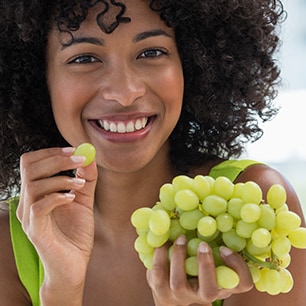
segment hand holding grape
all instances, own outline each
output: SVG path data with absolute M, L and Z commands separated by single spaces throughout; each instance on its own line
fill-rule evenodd
M 51 148 L 27 153 L 22 156 L 21 163 L 21 176 L 22 180 L 20 202 L 18 206 L 17 215 L 22 224 L 24 231 L 35 247 L 43 264 L 45 273 L 45 280 L 43 288 L 46 284 L 56 292 L 64 294 L 63 288 L 76 288 L 84 282 L 85 275 L 93 244 L 94 230 L 93 205 L 97 173 L 95 162 L 84 168 L 85 157 L 73 154 L 74 148 Z M 77 169 L 75 178 L 63 175 L 58 175 L 61 171 Z

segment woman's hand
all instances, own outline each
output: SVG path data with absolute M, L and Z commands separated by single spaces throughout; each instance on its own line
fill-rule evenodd
M 227 298 L 234 293 L 239 293 L 249 291 L 253 286 L 253 282 L 248 267 L 241 257 L 227 248 L 223 248 L 219 251 L 225 263 L 239 274 L 240 282 L 236 288 L 229 290 L 219 288 L 217 283 L 214 263 L 212 251 L 206 243 L 201 243 L 198 252 L 198 278 L 187 279 L 184 264 L 186 256 L 186 249 L 187 241 L 185 237 L 181 235 L 177 240 L 173 248 L 170 266 L 168 259 L 168 250 L 166 246 L 156 249 L 154 255 L 152 269 L 147 271 L 147 280 L 152 290 L 156 306 L 179 306 L 196 305 L 210 305 L 213 301 Z
M 94 215 L 93 210 L 95 189 L 97 177 L 97 171 L 95 162 L 86 167 L 81 167 L 84 161 L 83 157 L 72 156 L 74 148 L 50 148 L 24 154 L 21 159 L 21 192 L 17 215 L 26 234 L 35 247 L 44 266 L 45 278 L 43 287 L 45 292 L 61 293 L 74 294 L 78 291 L 82 295 L 86 272 L 93 245 L 94 235 Z M 77 169 L 75 178 L 57 174 L 62 171 L 70 170 Z

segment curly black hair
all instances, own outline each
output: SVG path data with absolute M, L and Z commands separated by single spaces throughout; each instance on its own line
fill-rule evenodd
M 178 123 L 170 137 L 172 162 L 180 171 L 186 171 L 190 166 L 199 165 L 204 161 L 216 157 L 225 158 L 238 157 L 243 151 L 246 142 L 257 140 L 262 134 L 259 122 L 271 119 L 277 112 L 277 107 L 272 103 L 277 94 L 276 86 L 280 83 L 279 70 L 275 57 L 279 44 L 279 24 L 285 19 L 285 11 L 280 1 L 276 0 L 147 0 L 150 8 L 160 14 L 161 19 L 170 27 L 175 29 L 177 44 L 182 62 L 185 82 L 183 109 Z M 19 162 L 21 154 L 27 151 L 53 146 L 63 146 L 67 144 L 58 131 L 53 118 L 45 74 L 46 62 L 45 54 L 48 34 L 53 26 L 57 25 L 60 30 L 73 33 L 86 18 L 89 9 L 101 1 L 106 6 L 115 5 L 120 8 L 116 21 L 111 25 L 101 23 L 100 27 L 104 31 L 110 33 L 122 22 L 129 22 L 128 18 L 123 16 L 125 7 L 123 3 L 113 0 L 67 0 L 63 1 L 35 0 L 1 0 L 0 5 L 0 173 L 0 193 L 4 197 L 19 189 Z

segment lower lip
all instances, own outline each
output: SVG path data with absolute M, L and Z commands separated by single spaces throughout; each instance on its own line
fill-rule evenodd
M 122 133 L 112 132 L 104 130 L 103 129 L 98 127 L 94 121 L 90 121 L 91 124 L 100 135 L 105 139 L 112 142 L 121 143 L 129 143 L 142 140 L 143 139 L 148 135 L 152 127 L 153 121 L 154 123 L 154 118 L 150 118 L 150 119 L 147 125 L 143 129 L 132 132 L 126 133 Z

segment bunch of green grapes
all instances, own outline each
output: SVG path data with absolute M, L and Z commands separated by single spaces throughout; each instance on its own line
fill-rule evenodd
M 154 250 L 169 241 L 173 242 L 182 234 L 187 237 L 187 257 L 185 261 L 185 269 L 188 276 L 194 277 L 198 275 L 197 259 L 196 257 L 199 244 L 203 241 L 207 242 L 212 249 L 215 261 L 217 281 L 220 287 L 229 289 L 237 286 L 239 282 L 239 277 L 236 272 L 225 265 L 219 253 L 220 246 L 225 246 L 239 253 L 244 258 L 248 265 L 257 291 L 266 292 L 272 295 L 289 292 L 293 286 L 293 277 L 287 269 L 290 263 L 290 251 L 292 246 L 298 248 L 306 248 L 306 228 L 301 227 L 301 218 L 295 213 L 289 210 L 286 201 L 286 191 L 280 184 L 273 184 L 267 192 L 267 202 L 263 201 L 262 191 L 258 184 L 251 181 L 234 184 L 227 178 L 222 176 L 215 179 L 209 176 L 199 175 L 193 178 L 183 175 L 174 178 L 172 183 L 166 183 L 160 188 L 159 201 L 152 208 L 144 207 L 138 209 L 131 215 L 131 222 L 136 229 L 138 236 L 135 242 L 134 247 L 146 268 L 151 269 Z M 171 252 L 172 246 L 170 242 L 169 253 L 169 260 L 171 260 Z

